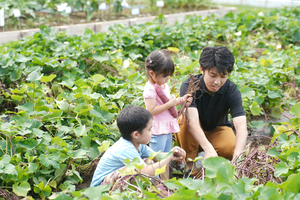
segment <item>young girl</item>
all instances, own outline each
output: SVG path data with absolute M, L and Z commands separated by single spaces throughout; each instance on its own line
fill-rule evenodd
M 192 98 L 190 95 L 186 95 L 180 98 L 170 98 L 170 89 L 167 82 L 174 71 L 174 63 L 165 50 L 157 50 L 150 53 L 145 62 L 145 70 L 148 80 L 145 85 L 143 95 L 147 110 L 153 115 L 153 125 L 152 130 L 153 134 L 149 143 L 150 148 L 156 152 L 160 151 L 163 152 L 169 152 L 171 148 L 172 144 L 172 134 L 180 131 L 178 123 L 176 118 L 172 116 L 168 109 L 177 105 L 184 103 L 188 98 L 188 102 L 192 102 Z M 162 99 L 158 95 L 155 88 L 155 84 L 159 84 L 162 90 L 169 99 L 168 103 L 163 103 Z

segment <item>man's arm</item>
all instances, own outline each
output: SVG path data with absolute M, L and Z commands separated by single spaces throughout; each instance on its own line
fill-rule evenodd
M 218 155 L 211 143 L 208 140 L 205 135 L 205 134 L 200 126 L 199 121 L 199 116 L 197 108 L 193 107 L 189 107 L 188 110 L 188 120 L 189 124 L 188 124 L 190 132 L 199 145 L 201 146 L 205 153 L 205 159 L 211 157 L 217 157 Z
M 234 158 L 240 154 L 243 150 L 246 144 L 246 140 L 248 135 L 247 127 L 246 116 L 241 116 L 233 118 L 233 124 L 235 128 L 236 132 L 235 150 L 234 151 L 233 158 Z

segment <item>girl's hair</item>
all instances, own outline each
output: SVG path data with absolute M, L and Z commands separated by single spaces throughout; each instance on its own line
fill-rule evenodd
M 145 64 L 145 70 L 148 80 L 150 76 L 149 74 L 149 70 L 151 70 L 157 75 L 163 74 L 164 76 L 168 76 L 173 74 L 175 69 L 174 68 L 174 64 L 172 60 L 167 53 L 167 51 L 165 50 L 156 50 L 152 52 L 151 52 L 146 59 Z

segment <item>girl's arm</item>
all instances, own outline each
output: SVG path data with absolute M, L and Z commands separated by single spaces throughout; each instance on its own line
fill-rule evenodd
M 145 102 L 147 110 L 154 116 L 159 114 L 167 110 L 172 107 L 183 103 L 188 99 L 189 102 L 193 101 L 192 100 L 192 98 L 190 94 L 187 94 L 182 97 L 178 98 L 172 98 L 166 103 L 162 105 L 157 106 L 156 103 L 156 99 L 153 98 L 149 99 L 145 99 Z

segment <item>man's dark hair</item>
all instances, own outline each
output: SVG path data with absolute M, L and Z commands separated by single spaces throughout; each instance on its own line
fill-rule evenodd
M 130 105 L 122 110 L 117 117 L 117 125 L 120 131 L 123 138 L 127 140 L 131 141 L 131 133 L 137 130 L 140 134 L 147 125 L 148 123 L 153 117 L 149 111 L 142 107 L 133 105 Z
M 224 74 L 229 74 L 233 69 L 234 64 L 235 60 L 233 55 L 232 53 L 227 47 L 223 46 L 217 46 L 213 47 L 205 47 L 202 51 L 199 62 L 201 67 L 205 70 L 208 69 L 212 69 L 210 68 L 216 67 L 216 69 L 219 74 L 223 73 Z

